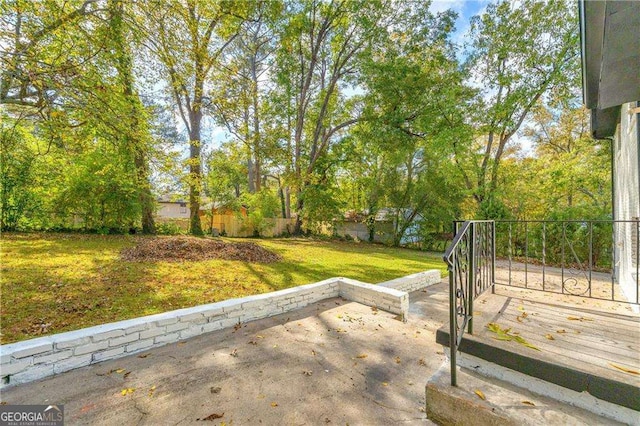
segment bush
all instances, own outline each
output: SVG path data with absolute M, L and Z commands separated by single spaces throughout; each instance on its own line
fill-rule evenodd
M 158 235 L 178 235 L 183 233 L 183 232 L 177 224 L 170 222 L 167 222 L 163 223 L 157 223 L 156 226 L 156 231 Z

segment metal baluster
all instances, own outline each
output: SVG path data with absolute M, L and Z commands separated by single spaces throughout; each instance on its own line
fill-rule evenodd
M 566 228 L 566 222 L 562 221 L 562 235 L 561 256 L 561 291 L 564 295 L 564 276 L 565 254 L 565 250 Z
M 541 224 L 543 225 L 542 232 L 542 288 L 544 292 L 545 290 L 545 281 L 546 275 L 545 277 L 546 261 L 546 221 Z
M 593 259 L 593 223 L 591 220 L 589 223 L 589 275 L 588 279 L 589 289 L 589 297 L 593 296 L 592 295 L 592 281 Z
M 526 221 L 524 222 L 525 240 L 525 288 L 528 288 L 528 222 Z

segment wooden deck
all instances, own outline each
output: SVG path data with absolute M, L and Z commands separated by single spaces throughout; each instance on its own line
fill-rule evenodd
M 588 305 L 593 302 L 590 298 L 584 303 L 587 307 L 568 306 L 552 299 L 542 301 L 523 299 L 521 293 L 498 290 L 496 294 L 487 292 L 474 302 L 474 335 L 465 334 L 459 351 L 464 352 L 544 380 L 578 391 L 587 391 L 595 396 L 636 410 L 640 410 L 640 316 L 631 314 L 627 315 L 604 310 L 589 309 Z M 448 346 L 448 324 L 438 331 L 437 341 Z M 534 348 L 517 341 L 521 338 Z

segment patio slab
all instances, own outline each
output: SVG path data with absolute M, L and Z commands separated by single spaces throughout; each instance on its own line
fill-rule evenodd
M 424 385 L 445 359 L 442 349 L 435 341 L 435 331 L 447 318 L 445 284 L 439 284 L 428 289 L 414 306 L 422 314 L 411 315 L 405 324 L 392 314 L 338 298 L 323 301 L 291 313 L 243 324 L 240 328 L 221 330 L 139 354 L 94 365 L 35 382 L 5 389 L 0 393 L 1 402 L 11 404 L 64 404 L 66 424 L 190 424 L 212 419 L 217 424 L 426 424 Z

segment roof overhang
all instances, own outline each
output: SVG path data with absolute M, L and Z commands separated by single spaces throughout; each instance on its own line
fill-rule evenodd
M 579 0 L 583 88 L 584 103 L 592 112 L 592 132 L 597 139 L 614 135 L 620 108 L 623 103 L 640 100 L 640 1 L 599 1 Z

